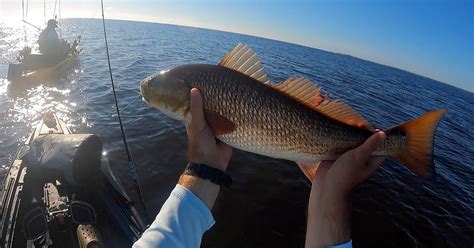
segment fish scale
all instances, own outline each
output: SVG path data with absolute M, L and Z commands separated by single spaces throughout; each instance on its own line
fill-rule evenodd
M 365 130 L 361 130 L 348 126 L 344 127 L 341 123 L 330 120 L 318 113 L 295 101 L 266 85 L 254 79 L 227 68 L 216 65 L 193 65 L 192 69 L 185 66 L 176 68 L 176 72 L 181 74 L 180 78 L 189 83 L 191 87 L 200 89 L 204 100 L 204 108 L 218 113 L 236 124 L 236 130 L 231 133 L 218 136 L 221 141 L 243 150 L 277 158 L 311 162 L 324 159 L 330 159 L 340 154 L 341 150 L 347 150 L 360 144 L 372 134 Z M 189 71 L 186 73 L 179 73 L 179 71 Z

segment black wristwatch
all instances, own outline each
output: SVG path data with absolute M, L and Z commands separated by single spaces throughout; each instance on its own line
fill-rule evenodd
M 188 163 L 188 164 L 183 174 L 186 175 L 191 175 L 196 176 L 203 179 L 208 180 L 220 186 L 230 187 L 232 183 L 232 179 L 229 175 L 222 171 L 216 168 L 208 166 L 209 165 L 194 163 Z

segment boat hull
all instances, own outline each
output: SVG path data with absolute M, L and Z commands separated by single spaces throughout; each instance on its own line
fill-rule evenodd
M 79 46 L 80 39 L 77 39 L 71 46 L 65 56 L 55 55 L 33 54 L 26 54 L 21 62 L 22 63 L 15 63 L 9 64 L 7 79 L 16 84 L 30 84 L 47 82 L 56 78 L 71 69 L 76 63 L 78 61 L 81 50 Z
M 146 226 L 131 200 L 114 176 L 106 159 L 101 156 L 102 143 L 97 136 L 90 134 L 72 134 L 65 124 L 54 115 L 44 118 L 38 126 L 33 129 L 29 137 L 19 149 L 4 181 L 0 213 L 0 247 L 30 247 L 33 242 L 41 243 L 47 247 L 82 247 L 84 240 L 80 233 L 80 228 L 88 228 L 97 232 L 103 247 L 130 247 L 132 243 L 138 239 Z

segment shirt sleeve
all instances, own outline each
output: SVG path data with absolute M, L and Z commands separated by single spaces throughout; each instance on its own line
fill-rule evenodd
M 168 247 L 185 248 L 200 247 L 203 234 L 214 225 L 215 221 L 208 207 L 195 195 L 189 190 L 178 184 L 173 190 L 161 209 L 155 220 L 147 230 L 143 234 L 139 240 L 134 243 L 133 248 L 152 247 Z
M 352 240 L 349 240 L 348 242 L 336 245 L 331 246 L 331 248 L 352 248 Z

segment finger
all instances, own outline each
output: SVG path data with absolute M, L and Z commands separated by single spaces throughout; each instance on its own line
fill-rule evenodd
M 363 173 L 365 178 L 364 177 L 364 181 L 366 179 L 374 173 L 376 172 L 379 167 L 381 163 L 385 160 L 385 157 L 383 156 L 378 156 L 370 158 L 367 164 L 367 166 Z
M 190 99 L 190 104 L 191 118 L 192 116 L 191 122 L 191 126 L 192 126 L 198 130 L 205 128 L 207 124 L 206 123 L 203 110 L 203 105 L 202 96 L 200 92 L 197 88 L 193 88 L 192 90 L 191 88 Z
M 367 166 L 371 168 L 374 167 L 378 168 L 379 165 L 384 161 L 386 157 L 384 156 L 375 156 L 370 158 L 367 164 Z
M 365 164 L 365 161 L 367 161 L 374 150 L 376 150 L 381 144 L 382 146 L 384 139 L 385 141 L 386 136 L 384 132 L 377 132 L 370 137 L 361 145 L 354 150 L 354 152 L 355 158 L 357 163 L 361 163 L 361 162 Z

